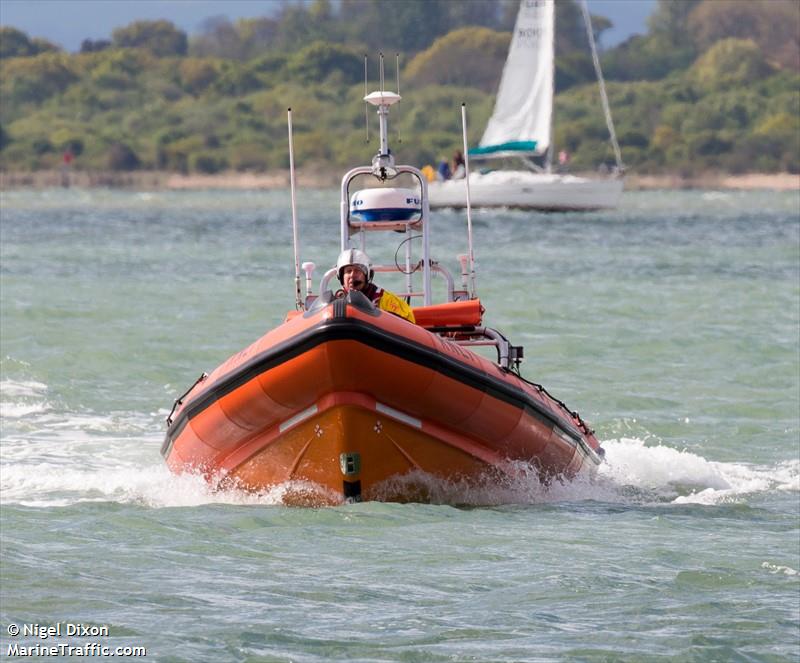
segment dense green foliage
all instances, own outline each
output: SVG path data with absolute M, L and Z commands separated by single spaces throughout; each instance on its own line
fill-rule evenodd
M 377 148 L 374 119 L 370 146 L 365 146 L 363 91 L 364 52 L 386 51 L 386 87 L 394 88 L 395 52 L 403 53 L 401 89 L 405 99 L 392 115 L 393 145 L 402 161 L 422 165 L 450 153 L 460 144 L 460 104 L 467 102 L 471 143 L 476 143 L 491 111 L 494 90 L 503 66 L 517 2 L 482 0 L 467 3 L 375 0 L 343 0 L 336 9 L 326 0 L 309 4 L 286 4 L 277 16 L 238 21 L 210 20 L 200 35 L 191 39 L 167 21 L 141 21 L 115 30 L 109 40 L 85 41 L 80 53 L 70 54 L 8 26 L 0 29 L 0 168 L 9 172 L 57 167 L 68 150 L 78 168 L 98 170 L 164 170 L 211 173 L 230 170 L 261 172 L 288 166 L 286 108 L 293 107 L 296 159 L 300 166 L 346 166 L 366 159 Z M 624 163 L 639 172 L 758 171 L 800 171 L 800 7 L 792 0 L 762 0 L 746 3 L 724 0 L 660 0 L 647 32 L 603 53 L 602 61 Z M 572 2 L 558 2 L 555 148 L 570 150 L 574 169 L 585 169 L 613 161 L 580 12 Z M 596 36 L 611 25 L 604 19 L 594 19 Z M 369 71 L 372 88 L 378 85 L 374 56 Z

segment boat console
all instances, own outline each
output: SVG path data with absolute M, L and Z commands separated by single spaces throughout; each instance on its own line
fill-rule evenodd
M 513 345 L 498 331 L 482 325 L 483 308 L 475 292 L 475 273 L 469 257 L 472 253 L 470 232 L 469 253 L 457 256 L 461 272 L 461 283 L 458 289 L 453 274 L 430 254 L 430 215 L 427 179 L 417 167 L 396 164 L 388 144 L 388 116 L 390 106 L 400 101 L 400 95 L 380 90 L 365 96 L 364 101 L 376 107 L 380 122 L 380 152 L 373 158 L 371 166 L 351 169 L 342 179 L 340 204 L 341 214 L 341 250 L 355 247 L 367 252 L 367 235 L 389 231 L 406 235 L 399 245 L 406 248 L 403 263 L 372 265 L 376 273 L 403 273 L 407 284 L 404 293 L 397 293 L 411 302 L 422 301 L 413 307 L 419 325 L 446 338 L 451 342 L 466 346 L 495 346 L 497 353 L 497 363 L 500 369 L 517 371 L 524 357 L 523 347 Z M 330 282 L 336 278 L 336 268 L 326 270 L 319 285 L 320 299 L 312 291 L 314 263 L 304 262 L 303 267 L 306 277 L 305 311 L 316 310 L 320 300 L 331 302 Z M 433 304 L 431 280 L 434 275 L 445 281 L 445 302 Z M 422 256 L 417 259 L 412 258 L 411 240 L 417 238 L 411 232 L 421 232 Z M 403 174 L 416 184 L 415 188 L 395 186 L 394 182 Z M 351 187 L 358 178 L 367 180 L 369 185 L 351 192 Z M 421 287 L 413 282 L 416 274 L 421 276 Z

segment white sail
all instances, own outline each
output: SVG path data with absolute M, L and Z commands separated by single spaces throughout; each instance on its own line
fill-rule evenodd
M 478 148 L 470 152 L 475 156 L 502 156 L 512 154 L 543 155 L 551 144 L 551 122 L 553 99 L 555 4 L 554 0 L 522 0 L 515 27 L 507 60 L 503 71 L 493 114 L 488 123 Z
M 527 170 L 499 170 L 469 173 L 468 181 L 462 178 L 431 182 L 428 187 L 430 208 L 452 207 L 489 208 L 507 207 L 553 211 L 606 209 L 616 207 L 624 188 L 623 169 L 596 51 L 589 13 L 585 0 L 580 0 L 600 88 L 603 107 L 617 161 L 617 168 L 612 177 L 580 177 L 565 173 L 550 172 L 548 151 L 552 150 L 552 124 L 554 89 L 554 74 L 555 0 L 522 0 L 507 60 L 502 76 L 493 114 L 478 147 L 467 151 L 471 158 L 486 158 L 511 156 L 532 157 L 545 157 L 543 167 L 524 157 Z

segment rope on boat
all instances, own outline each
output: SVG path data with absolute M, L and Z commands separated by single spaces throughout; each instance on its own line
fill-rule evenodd
M 203 372 L 195 382 L 180 396 L 175 400 L 172 408 L 169 414 L 166 419 L 167 426 L 171 425 L 173 420 L 172 418 L 175 411 L 177 407 L 183 403 L 183 400 L 197 385 L 208 377 L 208 373 Z
M 403 245 L 413 240 L 421 238 L 423 235 L 414 235 L 406 238 L 399 244 L 395 252 L 394 259 L 395 265 L 397 269 L 401 274 L 408 275 L 413 274 L 421 269 L 423 263 L 422 260 L 418 261 L 409 271 L 401 267 L 398 261 L 398 254 Z
M 544 386 L 529 380 L 524 377 L 517 371 L 514 373 L 524 382 L 535 388 L 541 393 L 545 394 L 549 398 L 558 405 L 578 422 L 579 428 L 587 435 L 594 435 L 595 431 L 588 426 L 577 411 L 572 411 L 564 402 L 550 394 Z

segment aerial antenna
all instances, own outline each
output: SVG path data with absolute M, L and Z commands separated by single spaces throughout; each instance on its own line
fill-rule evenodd
M 384 92 L 385 88 L 384 81 L 384 55 L 381 51 L 379 54 L 379 60 L 380 88 L 380 92 Z
M 466 191 L 466 208 L 468 231 L 468 258 L 470 281 L 470 296 L 473 300 L 476 296 L 475 275 L 475 264 L 473 246 L 473 237 L 471 211 L 471 202 L 469 180 L 469 162 L 467 133 L 466 104 L 462 103 L 462 132 L 464 167 L 464 175 Z
M 364 79 L 365 83 L 364 88 L 364 93 L 365 99 L 368 94 L 368 55 L 364 53 Z M 365 116 L 366 138 L 366 143 L 369 143 L 369 105 L 365 100 Z
M 398 51 L 396 54 L 396 92 L 399 96 L 400 94 L 400 54 Z M 398 143 L 402 142 L 400 136 L 399 125 L 397 122 L 394 126 L 398 126 L 397 133 L 397 139 Z
M 301 297 L 300 276 L 299 250 L 298 243 L 298 231 L 296 203 L 295 167 L 294 160 L 292 118 L 292 110 L 288 107 L 288 131 L 289 141 L 290 175 L 291 205 L 292 217 L 293 239 L 294 258 L 296 306 L 298 310 L 304 308 L 303 302 Z

